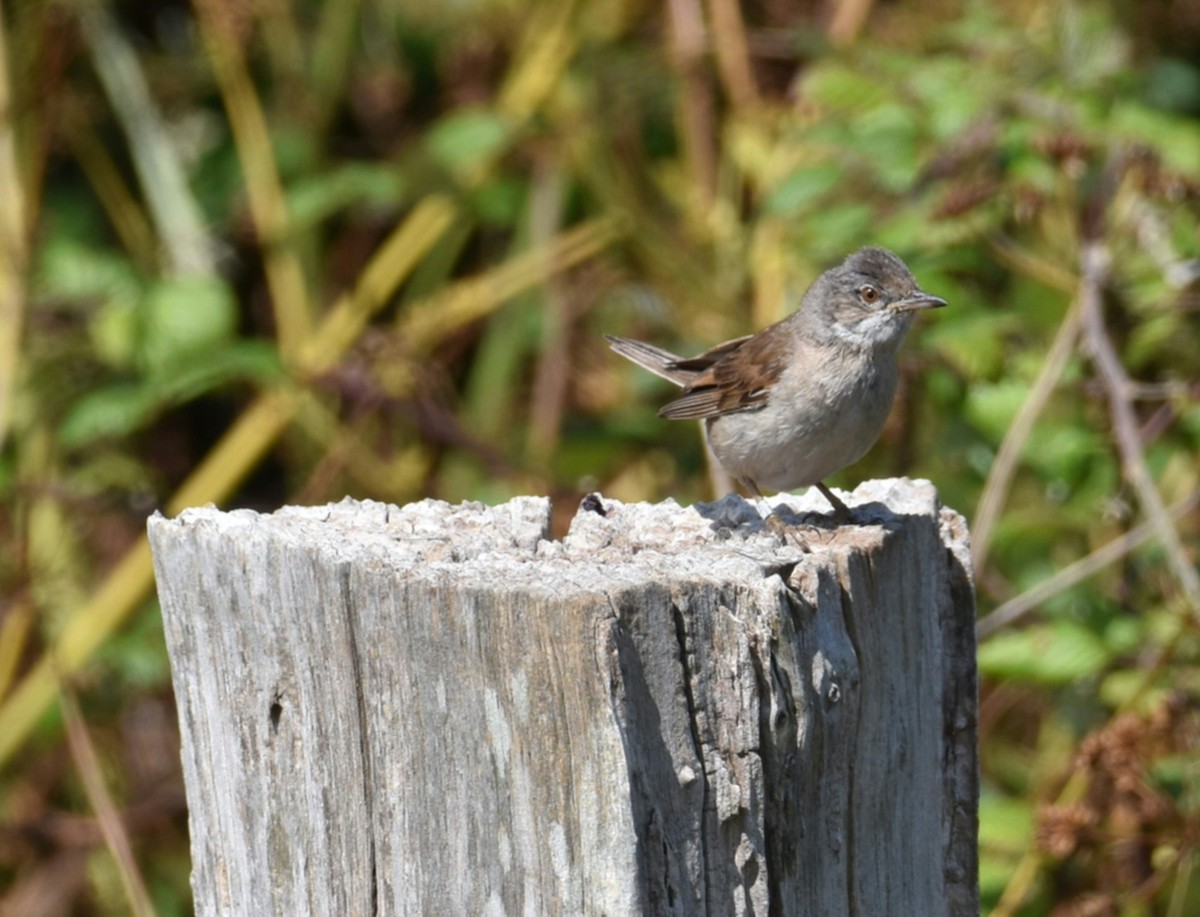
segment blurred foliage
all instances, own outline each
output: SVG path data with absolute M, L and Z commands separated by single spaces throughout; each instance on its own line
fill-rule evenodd
M 1200 914 L 1196 551 L 1200 542 L 1200 16 L 1187 0 L 1084 2 L 707 3 L 355 0 L 317 2 L 22 3 L 0 5 L 0 443 L 0 908 L 16 913 L 188 913 L 186 826 L 170 685 L 142 528 L 147 513 L 211 501 L 262 509 L 355 497 L 500 501 L 519 493 L 551 493 L 561 528 L 590 489 L 628 500 L 712 496 L 699 433 L 655 419 L 665 385 L 608 355 L 602 332 L 639 336 L 687 353 L 778 319 L 817 272 L 864 243 L 892 246 L 951 307 L 921 321 L 905 347 L 903 389 L 880 446 L 833 484 L 892 474 L 927 476 L 972 521 L 981 624 L 982 890 L 991 914 Z M 99 829 L 109 811 L 119 812 L 133 861 Z

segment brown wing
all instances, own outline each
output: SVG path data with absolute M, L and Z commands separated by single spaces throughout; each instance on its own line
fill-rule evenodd
M 682 358 L 676 357 L 671 364 L 673 368 L 694 372 L 703 372 L 724 357 L 736 351 L 749 341 L 754 335 L 746 335 L 722 343 L 699 355 L 688 358 Z
M 677 362 L 675 368 L 696 370 L 698 374 L 687 384 L 681 396 L 660 409 L 659 416 L 669 419 L 702 419 L 740 411 L 759 409 L 766 404 L 768 390 L 783 370 L 790 350 L 787 336 L 776 324 L 757 334 L 723 344 L 697 357 Z

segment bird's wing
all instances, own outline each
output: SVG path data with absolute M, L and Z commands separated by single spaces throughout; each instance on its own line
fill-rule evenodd
M 676 357 L 673 363 L 674 368 L 690 371 L 694 374 L 708 369 L 721 359 L 737 350 L 753 337 L 753 335 L 746 335 L 720 344 L 703 353 L 691 358 L 680 358 Z
M 696 370 L 681 396 L 660 409 L 659 416 L 669 419 L 703 419 L 741 411 L 761 409 L 766 404 L 768 391 L 782 372 L 790 353 L 788 335 L 774 326 L 757 334 L 726 343 L 698 357 L 676 363 L 681 368 L 694 366 Z

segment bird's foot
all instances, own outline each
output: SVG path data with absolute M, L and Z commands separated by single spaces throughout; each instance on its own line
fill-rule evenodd
M 763 516 L 763 523 L 766 530 L 774 535 L 781 546 L 786 546 L 789 542 L 805 552 L 809 551 L 808 540 L 800 536 L 800 529 L 812 529 L 813 527 L 798 521 L 787 521 L 775 509 L 767 507 L 769 511 Z
M 832 518 L 838 526 L 855 524 L 854 516 L 851 509 L 825 485 L 821 482 L 817 482 L 815 486 L 829 502 L 833 509 Z

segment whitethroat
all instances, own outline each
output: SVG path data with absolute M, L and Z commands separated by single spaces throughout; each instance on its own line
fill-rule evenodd
M 613 350 L 642 367 L 682 387 L 683 393 L 658 411 L 666 419 L 703 419 L 712 451 L 728 473 L 762 499 L 762 487 L 780 492 L 815 485 L 843 519 L 850 515 L 846 506 L 822 481 L 862 457 L 879 438 L 892 404 L 898 381 L 897 352 L 918 310 L 946 306 L 945 300 L 922 291 L 907 265 L 891 251 L 869 246 L 849 255 L 841 264 L 821 274 L 808 289 L 794 313 L 755 334 L 725 342 L 695 357 L 684 358 L 644 342 L 605 335 Z

